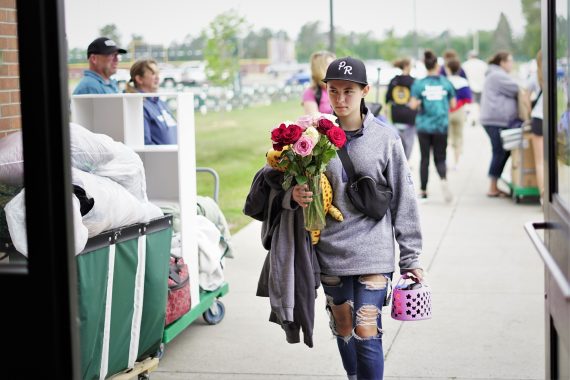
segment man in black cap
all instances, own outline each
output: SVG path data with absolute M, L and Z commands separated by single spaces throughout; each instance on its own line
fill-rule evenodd
M 101 94 L 118 93 L 119 89 L 115 80 L 109 78 L 116 73 L 119 59 L 119 54 L 125 54 L 126 50 L 119 48 L 113 40 L 105 37 L 101 37 L 96 39 L 88 46 L 87 55 L 89 62 L 89 69 L 84 71 L 84 76 L 75 89 L 73 95 L 82 94 Z

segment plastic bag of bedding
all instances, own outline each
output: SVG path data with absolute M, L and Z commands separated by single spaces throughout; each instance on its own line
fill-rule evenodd
M 82 126 L 76 123 L 70 123 L 71 146 L 72 166 L 83 171 L 109 178 L 118 183 L 126 189 L 139 200 L 145 202 L 148 200 L 146 192 L 146 181 L 144 167 L 142 161 L 137 153 L 131 148 L 120 142 L 117 142 L 107 135 L 94 133 Z
M 88 228 L 90 238 L 106 230 L 117 228 L 136 223 L 147 222 L 154 218 L 159 217 L 163 215 L 162 211 L 156 206 L 149 202 L 141 202 L 123 187 L 109 178 L 102 177 L 73 168 L 72 171 L 72 183 L 84 189 L 88 196 L 94 200 L 93 208 L 89 212 L 83 216 L 83 224 Z
M 23 159 L 22 136 L 21 131 L 12 133 L 0 140 L 0 183 L 8 185 L 18 186 L 22 186 L 24 178 Z
M 6 219 L 11 239 L 15 249 L 27 257 L 28 253 L 26 225 L 25 192 L 25 188 L 9 202 L 6 205 L 4 210 L 6 215 Z M 87 229 L 82 222 L 79 200 L 73 194 L 72 199 L 73 219 L 75 243 L 74 249 L 76 254 L 80 253 L 84 248 L 88 239 L 88 233 Z
M 115 150 L 113 146 L 116 142 L 108 136 L 103 134 L 97 134 L 90 131 L 84 127 L 76 123 L 70 123 L 70 144 L 71 160 L 72 166 L 83 171 L 90 172 L 107 163 L 112 160 L 115 154 Z

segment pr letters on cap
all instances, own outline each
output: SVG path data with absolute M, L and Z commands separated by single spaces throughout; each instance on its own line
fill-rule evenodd
M 341 61 L 339 64 L 338 70 L 340 71 L 343 67 L 344 69 L 344 75 L 352 75 L 352 66 L 348 65 L 346 65 L 346 61 Z

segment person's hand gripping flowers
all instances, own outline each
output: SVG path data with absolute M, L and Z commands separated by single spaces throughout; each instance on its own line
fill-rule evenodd
M 300 207 L 304 208 L 308 207 L 309 203 L 312 201 L 312 197 L 313 193 L 309 190 L 309 188 L 307 184 L 302 184 L 304 185 L 295 185 L 292 192 L 292 199 L 298 203 Z

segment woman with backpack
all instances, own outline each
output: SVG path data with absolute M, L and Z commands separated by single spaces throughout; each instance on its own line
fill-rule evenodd
M 416 79 L 410 75 L 411 69 L 411 64 L 410 59 L 404 58 L 393 63 L 394 66 L 402 70 L 402 74 L 395 76 L 390 82 L 387 89 L 385 103 L 390 106 L 392 124 L 397 128 L 403 145 L 406 157 L 409 161 L 416 136 L 415 120 L 416 116 L 416 111 L 410 108 L 408 104 L 411 98 L 411 87 Z
M 331 62 L 335 59 L 335 55 L 333 53 L 326 51 L 320 51 L 312 54 L 310 59 L 311 73 L 311 84 L 304 92 L 302 98 L 302 106 L 306 115 L 312 115 L 318 113 L 324 113 L 331 114 L 332 110 L 326 90 L 326 85 L 321 81 L 324 79 L 327 68 Z
M 424 61 L 428 74 L 425 78 L 415 81 L 412 87 L 412 98 L 409 107 L 419 110 L 416 119 L 416 126 L 421 153 L 420 168 L 420 174 L 421 186 L 420 199 L 427 199 L 427 190 L 430 153 L 433 149 L 434 162 L 441 181 L 442 191 L 445 202 L 450 202 L 453 198 L 446 177 L 446 156 L 449 116 L 449 110 L 456 106 L 455 91 L 454 87 L 445 77 L 440 75 L 437 57 L 431 50 L 425 50 L 424 55 Z

